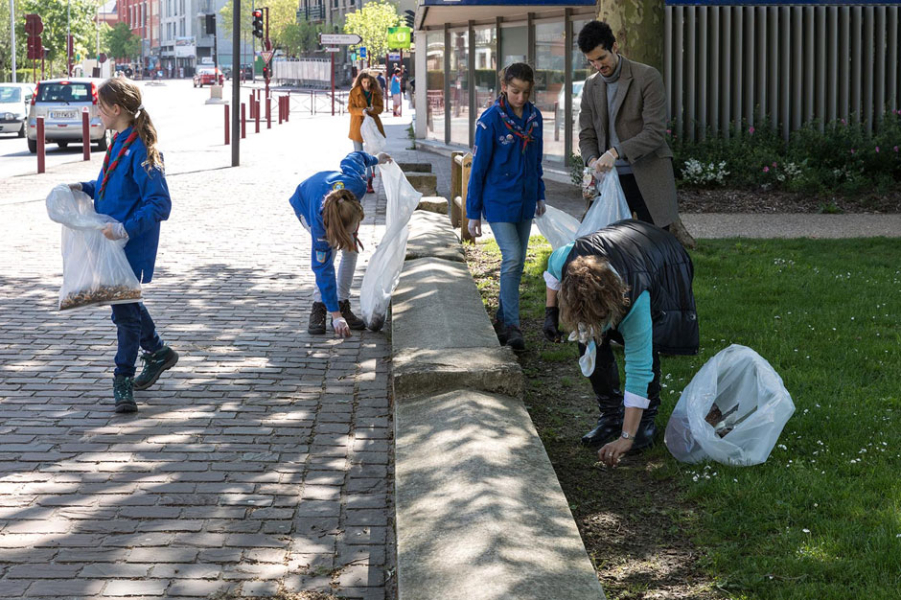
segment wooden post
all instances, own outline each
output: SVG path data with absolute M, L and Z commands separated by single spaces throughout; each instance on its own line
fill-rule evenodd
M 474 242 L 473 238 L 470 236 L 468 228 L 468 219 L 466 215 L 466 204 L 468 189 L 468 182 L 472 165 L 472 153 L 467 153 L 462 157 L 461 166 L 461 208 L 461 241 L 467 241 Z

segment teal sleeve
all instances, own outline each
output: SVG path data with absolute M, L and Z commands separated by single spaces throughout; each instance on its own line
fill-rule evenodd
M 650 299 L 649 292 L 644 291 L 633 304 L 629 312 L 616 329 L 623 335 L 624 345 L 626 382 L 625 387 L 625 392 L 646 401 L 648 393 L 648 387 L 653 379 L 653 331 L 650 308 Z

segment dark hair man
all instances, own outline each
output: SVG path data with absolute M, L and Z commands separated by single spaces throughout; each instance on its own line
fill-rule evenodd
M 665 90 L 660 72 L 651 66 L 629 60 L 621 55 L 614 35 L 608 23 L 592 20 L 578 34 L 578 47 L 597 72 L 587 79 L 583 89 L 579 122 L 580 151 L 586 165 L 601 173 L 616 168 L 630 209 L 641 220 L 669 230 L 686 247 L 695 248 L 695 241 L 685 229 L 679 217 L 672 160 L 673 154 L 665 140 L 666 120 Z

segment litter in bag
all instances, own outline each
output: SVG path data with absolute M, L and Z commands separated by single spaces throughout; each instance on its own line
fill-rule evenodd
M 618 221 L 631 218 L 631 212 L 629 208 L 616 171 L 613 169 L 599 176 L 597 185 L 598 195 L 594 200 L 577 231 L 574 239 L 590 234 Z
M 398 165 L 392 161 L 379 166 L 387 198 L 386 221 L 386 229 L 382 239 L 370 260 L 361 285 L 360 302 L 363 318 L 370 330 L 379 332 L 384 324 L 392 293 L 396 289 L 404 263 L 406 252 L 406 245 L 409 234 L 408 223 L 423 194 L 413 188 Z
M 665 434 L 665 444 L 676 459 L 682 462 L 695 463 L 710 459 L 728 465 L 749 466 L 763 463 L 767 460 L 785 425 L 796 409 L 781 378 L 767 361 L 751 348 L 733 344 L 712 357 L 695 376 L 683 392 L 668 423 Z
M 128 262 L 124 250 L 126 240 L 108 240 L 101 231 L 106 225 L 117 223 L 111 217 L 96 213 L 91 199 L 84 192 L 71 190 L 66 184 L 55 187 L 47 197 L 46 204 L 50 219 L 63 225 L 61 248 L 63 259 L 63 284 L 60 291 L 58 308 L 62 311 L 92 306 L 138 302 L 142 296 L 141 285 Z
M 365 114 L 361 128 L 361 134 L 363 138 L 364 146 L 364 150 L 371 155 L 376 155 L 384 150 L 386 143 L 386 139 L 380 131 L 374 119 L 369 114 Z

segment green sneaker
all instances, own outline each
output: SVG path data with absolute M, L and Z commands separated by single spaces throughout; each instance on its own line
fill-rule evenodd
M 133 397 L 133 378 L 120 375 L 114 376 L 114 384 L 113 388 L 115 401 L 115 412 L 120 413 L 132 413 L 137 411 L 137 406 Z
M 162 373 L 176 365 L 178 361 L 178 354 L 168 346 L 164 346 L 159 350 L 152 353 L 143 353 L 140 359 L 145 362 L 142 371 L 134 380 L 134 390 L 143 390 L 148 388 L 156 382 Z

